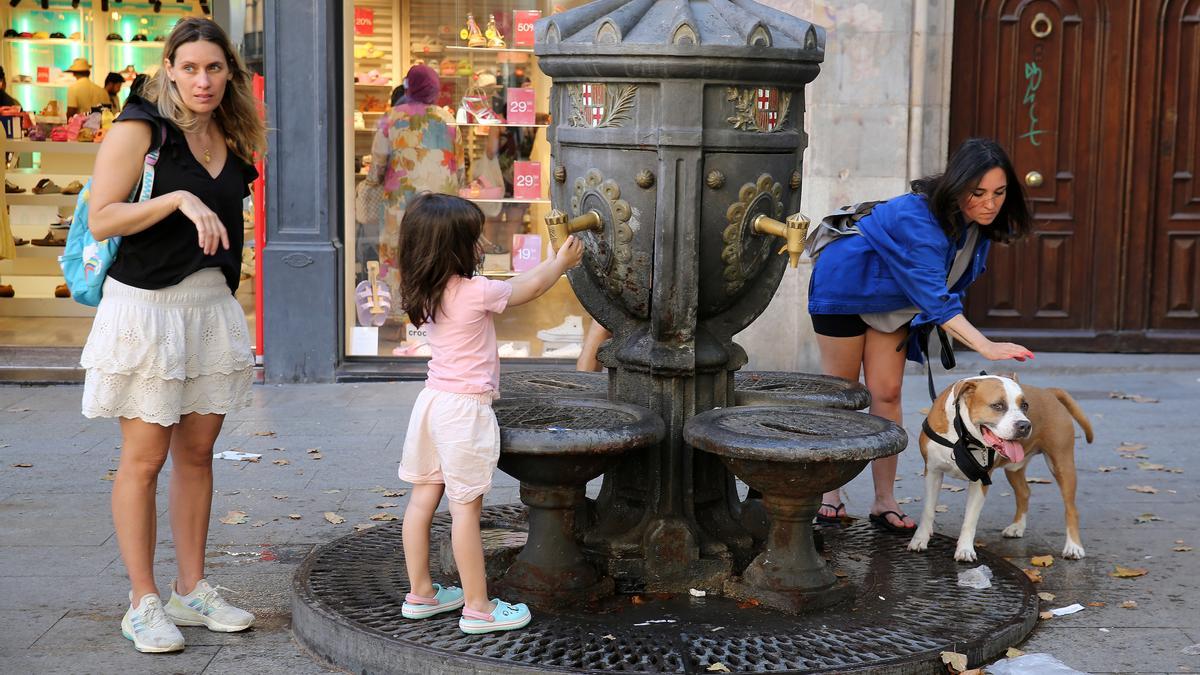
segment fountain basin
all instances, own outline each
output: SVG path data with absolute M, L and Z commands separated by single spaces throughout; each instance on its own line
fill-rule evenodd
M 772 607 L 791 612 L 805 612 L 826 607 L 849 597 L 851 589 L 838 579 L 814 547 L 812 523 L 823 493 L 840 487 L 858 475 L 870 460 L 897 454 L 907 445 L 907 435 L 900 427 L 885 419 L 858 412 L 788 406 L 750 406 L 713 410 L 696 416 L 686 423 L 683 437 L 692 447 L 717 455 L 734 474 L 753 489 L 760 491 L 770 520 L 765 550 L 744 569 L 740 578 L 726 582 L 726 595 L 756 599 Z
M 528 507 L 529 539 L 497 586 L 531 606 L 554 607 L 592 600 L 613 593 L 614 583 L 586 560 L 576 543 L 575 516 L 583 501 L 586 483 L 604 472 L 623 453 L 651 447 L 661 441 L 666 431 L 661 418 L 645 408 L 595 399 L 529 398 L 496 401 L 494 408 L 502 436 L 499 468 L 520 481 L 520 499 Z
M 759 405 L 796 405 L 847 410 L 863 410 L 871 404 L 870 392 L 861 384 L 833 376 L 806 373 L 775 371 L 738 371 L 734 376 L 735 401 L 738 406 Z

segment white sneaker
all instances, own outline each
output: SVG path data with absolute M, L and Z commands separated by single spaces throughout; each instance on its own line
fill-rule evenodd
M 506 342 L 499 345 L 498 350 L 498 355 L 502 358 L 525 358 L 529 357 L 529 349 L 527 344 L 523 343 Z
M 539 340 L 551 342 L 581 342 L 584 336 L 583 323 L 582 317 L 577 315 L 568 315 L 560 325 L 540 331 L 536 334 Z
M 133 605 L 132 591 L 130 591 L 130 605 L 121 622 L 122 633 L 124 637 L 132 641 L 139 652 L 150 653 L 160 653 L 183 650 L 185 645 L 184 638 L 177 627 L 168 618 L 164 611 L 163 603 L 157 594 L 146 594 L 140 600 L 136 609 Z
M 581 354 L 581 345 L 577 344 L 570 344 L 555 348 L 549 348 L 543 349 L 542 358 L 556 358 L 577 359 Z
M 179 595 L 172 583 L 172 595 L 165 609 L 166 613 L 176 625 L 193 626 L 203 625 L 214 632 L 238 632 L 250 627 L 255 618 L 251 613 L 231 605 L 219 595 L 218 589 L 231 590 L 223 587 L 210 585 L 205 579 L 201 579 L 189 595 Z

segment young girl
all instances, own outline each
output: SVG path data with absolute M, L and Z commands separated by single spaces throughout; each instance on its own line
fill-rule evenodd
M 499 428 L 490 404 L 498 396 L 499 364 L 493 315 L 541 296 L 582 257 L 582 244 L 569 236 L 558 253 L 531 270 L 505 282 L 475 275 L 481 256 L 480 240 L 485 218 L 479 207 L 459 197 L 426 193 L 411 201 L 402 221 L 399 251 L 402 303 L 414 325 L 429 324 L 429 342 L 432 352 L 426 385 L 413 407 L 398 476 L 414 484 L 403 522 L 403 543 L 411 589 L 402 607 L 402 616 L 418 620 L 463 607 L 459 628 L 469 634 L 518 629 L 528 624 L 531 618 L 528 606 L 488 598 L 479 522 L 483 496 L 490 488 L 500 449 Z M 444 491 L 448 498 L 452 520 L 452 548 L 463 589 L 433 583 L 428 569 L 430 524 Z

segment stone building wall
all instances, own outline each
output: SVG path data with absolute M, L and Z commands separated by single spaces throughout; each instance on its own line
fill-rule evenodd
M 953 0 L 760 0 L 764 3 L 823 26 L 827 31 L 826 57 L 819 77 L 807 88 L 805 125 L 810 138 L 805 157 L 802 211 L 815 222 L 839 206 L 860 201 L 888 198 L 905 192 L 911 178 L 941 170 L 947 153 L 950 65 Z M 736 339 L 750 354 L 750 369 L 820 372 L 819 356 L 807 309 L 807 288 L 812 264 L 805 258 L 797 271 L 788 270 L 768 310 Z

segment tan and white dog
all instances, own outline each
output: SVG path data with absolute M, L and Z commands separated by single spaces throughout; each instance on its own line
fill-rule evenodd
M 1078 515 L 1075 502 L 1076 479 L 1073 418 L 1083 430 L 1088 444 L 1093 441 L 1093 432 L 1088 419 L 1073 398 L 1062 389 L 1021 385 L 1012 377 L 986 375 L 960 380 L 941 393 L 929 410 L 926 427 L 953 445 L 960 440 L 954 419 L 960 418 L 976 462 L 986 466 L 986 447 L 995 450 L 995 466 L 1003 468 L 1015 495 L 1016 510 L 1013 522 L 1002 531 L 1003 537 L 1016 538 L 1024 535 L 1030 491 L 1025 474 L 1027 464 L 1034 455 L 1043 454 L 1061 492 L 1065 507 L 1066 540 L 1062 553 L 1063 558 L 1078 559 L 1085 556 L 1079 533 Z M 926 463 L 924 508 L 919 524 L 908 546 L 911 551 L 925 551 L 933 531 L 936 509 L 944 474 L 969 480 L 955 460 L 952 448 L 935 441 L 923 430 L 919 439 L 919 447 Z M 955 560 L 968 562 L 977 560 L 974 545 L 977 524 L 988 489 L 980 480 L 969 482 L 966 508 L 955 552 Z

